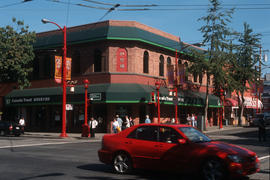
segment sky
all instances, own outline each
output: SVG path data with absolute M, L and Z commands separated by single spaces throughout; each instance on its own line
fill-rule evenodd
M 207 15 L 207 5 L 210 5 L 209 0 L 122 0 L 0 0 L 0 27 L 4 27 L 8 25 L 12 25 L 12 18 L 14 17 L 18 20 L 23 20 L 25 24 L 29 26 L 29 31 L 41 32 L 58 29 L 54 24 L 43 24 L 41 21 L 42 17 L 48 19 L 58 24 L 62 27 L 66 25 L 68 27 L 98 22 L 108 20 L 129 20 L 138 22 L 180 37 L 181 41 L 188 43 L 197 43 L 202 42 L 202 35 L 199 29 L 205 23 L 202 21 L 198 21 L 199 18 Z M 255 33 L 261 33 L 261 43 L 263 54 L 268 54 L 268 62 L 261 61 L 266 65 L 262 67 L 262 74 L 270 73 L 270 52 L 266 52 L 270 50 L 270 0 L 220 0 L 224 8 L 235 8 L 229 27 L 239 32 L 243 32 L 243 26 L 244 22 L 248 23 Z M 116 3 L 121 5 L 108 13 L 108 9 L 112 8 Z M 148 9 L 146 10 L 137 10 L 139 9 Z M 135 7 L 129 5 L 137 5 Z

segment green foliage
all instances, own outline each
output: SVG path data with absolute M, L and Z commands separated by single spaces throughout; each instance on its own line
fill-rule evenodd
M 11 20 L 16 27 L 16 30 L 13 26 L 0 27 L 0 82 L 17 82 L 21 89 L 30 85 L 28 78 L 29 73 L 32 72 L 32 68 L 30 65 L 34 58 L 33 45 L 35 41 L 36 37 L 35 32 L 28 32 L 28 26 L 24 26 L 24 21 L 18 21 L 14 18 Z
M 244 28 L 243 33 L 239 33 L 238 40 L 239 44 L 235 47 L 230 59 L 230 65 L 235 68 L 230 68 L 229 71 L 232 81 L 234 81 L 235 87 L 234 85 L 234 90 L 238 91 L 242 94 L 246 91 L 248 90 L 246 84 L 246 83 L 253 84 L 258 84 L 259 82 L 259 72 L 256 70 L 255 65 L 259 62 L 258 55 L 259 57 L 260 38 L 260 34 L 253 33 L 253 31 L 247 23 L 244 23 Z

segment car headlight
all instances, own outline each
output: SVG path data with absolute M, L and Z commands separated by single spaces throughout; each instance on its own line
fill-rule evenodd
M 242 160 L 241 157 L 240 157 L 236 155 L 228 155 L 227 157 L 233 162 L 237 163 L 241 163 Z

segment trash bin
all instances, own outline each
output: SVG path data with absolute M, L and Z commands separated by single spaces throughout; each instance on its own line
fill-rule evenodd
M 82 127 L 82 135 L 80 136 L 85 137 L 90 137 L 90 127 L 87 125 L 83 124 Z
M 197 118 L 197 128 L 202 131 L 204 130 L 204 122 L 203 124 L 204 116 L 202 115 L 198 115 Z

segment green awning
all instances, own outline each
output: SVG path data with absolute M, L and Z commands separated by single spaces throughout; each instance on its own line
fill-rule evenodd
M 151 100 L 151 92 L 156 92 L 156 88 L 154 86 L 138 84 L 128 84 L 114 83 L 112 84 L 97 84 L 89 85 L 88 90 L 88 98 L 90 98 L 93 103 L 149 103 Z M 5 96 L 5 104 L 8 106 L 36 105 L 62 104 L 62 87 L 52 87 L 50 88 L 40 88 L 20 90 L 14 90 Z M 205 94 L 203 93 L 187 91 L 179 91 L 178 94 L 178 105 L 187 106 L 197 106 L 201 107 L 205 105 L 204 104 Z M 84 104 L 84 96 L 85 90 L 83 85 L 75 86 L 75 92 L 71 93 L 68 86 L 67 90 L 67 103 L 72 104 Z M 174 105 L 173 96 L 170 96 L 169 89 L 161 86 L 160 91 L 160 103 L 163 104 Z M 209 107 L 220 107 L 219 100 L 215 95 L 209 95 Z

